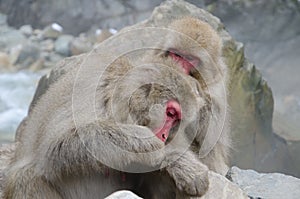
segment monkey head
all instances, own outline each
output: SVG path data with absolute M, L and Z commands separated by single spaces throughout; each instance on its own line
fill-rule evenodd
M 127 100 L 121 100 L 123 101 L 127 101 L 127 105 L 130 119 L 132 123 L 150 128 L 157 137 L 164 142 L 168 143 L 176 136 L 178 131 L 184 131 L 183 135 L 193 137 L 203 127 L 199 127 L 199 120 L 205 116 L 198 113 L 204 114 L 208 111 L 198 111 L 206 108 L 209 106 L 209 102 L 201 88 L 198 81 L 175 70 L 171 67 L 154 64 L 148 64 L 143 66 L 135 68 L 134 71 L 127 73 L 124 79 L 126 81 L 131 79 L 131 75 L 136 76 L 138 72 L 140 78 L 135 79 L 134 83 L 128 83 L 125 85 L 130 85 L 135 84 L 135 88 Z M 189 131 L 185 132 L 187 128 Z

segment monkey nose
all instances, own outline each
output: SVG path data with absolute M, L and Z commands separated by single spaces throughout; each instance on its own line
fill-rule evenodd
M 181 108 L 178 102 L 174 100 L 169 100 L 166 105 L 166 116 L 172 120 L 181 120 Z

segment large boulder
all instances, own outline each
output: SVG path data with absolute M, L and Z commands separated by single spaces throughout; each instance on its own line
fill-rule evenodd
M 300 179 L 290 176 L 278 173 L 259 173 L 253 170 L 243 170 L 236 167 L 232 167 L 227 176 L 230 180 L 239 186 L 245 193 L 252 198 L 261 198 L 280 199 L 284 198 L 293 199 L 298 199 L 300 195 Z

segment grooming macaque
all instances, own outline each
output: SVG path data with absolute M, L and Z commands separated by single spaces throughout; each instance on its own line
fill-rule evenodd
M 171 23 L 169 28 L 189 37 L 170 37 L 160 45 L 162 49 L 145 52 L 143 57 L 134 59 L 134 52 L 126 58 L 120 58 L 106 68 L 100 64 L 103 58 L 98 56 L 98 71 L 79 68 L 80 64 L 89 66 L 83 59 L 77 62 L 75 67 L 52 84 L 33 107 L 18 134 L 16 151 L 6 171 L 4 199 L 38 198 L 55 199 L 102 198 L 120 189 L 128 189 L 144 198 L 188 198 L 192 196 L 202 196 L 208 188 L 207 169 L 224 174 L 227 169 L 226 162 L 229 143 L 227 136 L 229 130 L 226 112 L 226 90 L 227 70 L 221 59 L 221 39 L 208 24 L 193 18 L 182 18 Z
M 100 81 L 89 81 L 90 86 L 96 85 L 95 100 L 95 112 L 97 117 L 89 118 L 91 104 L 83 97 L 89 95 L 89 89 L 85 87 L 83 80 L 75 76 L 75 72 L 68 73 L 52 85 L 44 95 L 38 100 L 28 118 L 12 161 L 6 172 L 6 179 L 3 198 L 102 198 L 119 189 L 133 189 L 141 183 L 143 188 L 143 174 L 134 174 L 126 171 L 136 172 L 146 167 L 150 172 L 160 168 L 166 171 L 173 181 L 165 187 L 171 186 L 175 190 L 174 182 L 179 191 L 191 195 L 203 195 L 208 186 L 207 177 L 207 167 L 200 162 L 192 152 L 183 150 L 190 144 L 185 133 L 186 129 L 191 129 L 190 133 L 197 132 L 199 120 L 207 115 L 200 115 L 197 110 L 206 109 L 208 105 L 197 82 L 189 77 L 163 66 L 150 65 L 134 68 L 125 60 L 121 59 L 114 63 L 105 70 Z M 168 141 L 170 135 L 175 142 L 181 143 L 175 151 L 163 143 Z M 74 84 L 81 93 L 79 98 L 83 100 L 80 105 L 76 108 L 76 96 L 74 96 Z M 72 114 L 80 115 L 81 120 L 74 120 Z M 124 172 L 125 180 L 120 177 L 120 171 Z M 131 90 L 135 91 L 129 95 L 125 92 Z

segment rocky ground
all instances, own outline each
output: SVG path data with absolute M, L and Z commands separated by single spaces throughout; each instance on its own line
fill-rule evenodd
M 94 48 L 99 43 L 113 34 L 116 33 L 116 29 L 104 29 L 94 28 L 85 33 L 81 33 L 79 36 L 75 36 L 68 34 L 64 34 L 64 28 L 60 25 L 56 23 L 52 23 L 42 29 L 34 29 L 30 24 L 24 25 L 17 29 L 12 27 L 7 24 L 7 16 L 3 14 L 0 14 L 0 72 L 15 72 L 21 70 L 37 71 L 50 69 L 58 62 L 64 58 L 67 57 L 87 52 Z

